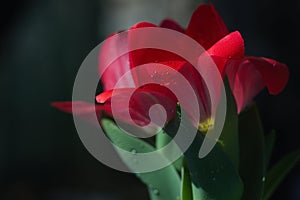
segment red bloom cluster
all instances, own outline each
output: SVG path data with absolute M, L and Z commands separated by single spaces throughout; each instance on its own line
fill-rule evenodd
M 268 58 L 261 58 L 244 55 L 244 40 L 238 31 L 233 32 L 229 32 L 223 21 L 216 11 L 212 4 L 199 6 L 192 16 L 187 29 L 184 29 L 175 22 L 169 19 L 164 20 L 159 27 L 171 29 L 180 32 L 189 36 L 198 42 L 214 60 L 222 77 L 228 77 L 230 86 L 236 101 L 238 112 L 241 112 L 264 87 L 267 87 L 269 93 L 275 95 L 282 91 L 288 81 L 289 73 L 286 65 Z M 99 104 L 95 105 L 97 112 L 103 111 L 112 116 L 111 100 L 112 95 L 116 95 L 117 103 L 113 106 L 117 106 L 118 113 L 116 117 L 126 122 L 126 118 L 122 114 L 125 110 L 123 100 L 134 87 L 139 78 L 145 78 L 150 76 L 146 71 L 138 76 L 134 76 L 119 88 L 114 88 L 119 79 L 127 72 L 137 66 L 148 63 L 158 63 L 166 65 L 179 72 L 188 80 L 197 93 L 200 104 L 201 120 L 205 120 L 210 115 L 209 106 L 210 102 L 202 78 L 192 66 L 180 57 L 172 53 L 161 50 L 153 49 L 144 49 L 135 51 L 121 57 L 106 70 L 101 78 L 104 88 L 104 92 L 98 95 L 96 99 Z M 168 120 L 174 117 L 177 100 L 173 93 L 162 86 L 155 84 L 149 84 L 138 88 L 131 97 L 129 105 L 129 109 L 132 119 L 137 123 L 141 125 L 145 125 L 149 123 L 148 111 L 152 104 L 160 104 L 166 108 Z M 81 102 L 73 102 L 82 108 L 80 113 L 74 113 L 87 118 L 93 105 Z M 58 102 L 52 105 L 64 111 L 72 112 L 72 102 Z M 145 22 L 141 22 L 130 28 L 135 29 L 146 27 L 158 27 L 153 24 Z M 170 75 L 163 72 L 158 70 L 159 78 L 165 79 L 169 79 Z M 99 55 L 107 53 L 104 47 Z

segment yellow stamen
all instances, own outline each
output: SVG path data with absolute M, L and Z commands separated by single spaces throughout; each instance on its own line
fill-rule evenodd
M 207 118 L 206 120 L 200 123 L 199 122 L 198 129 L 201 133 L 206 134 L 208 131 L 209 130 L 213 129 L 214 123 L 214 119 L 212 118 Z M 219 139 L 215 139 L 217 143 L 221 145 L 221 146 L 225 146 L 224 142 L 223 141 Z
M 199 123 L 198 128 L 199 131 L 205 134 L 206 132 L 207 134 L 207 131 L 212 129 L 214 125 L 214 119 L 210 117 L 208 118 L 204 121 Z

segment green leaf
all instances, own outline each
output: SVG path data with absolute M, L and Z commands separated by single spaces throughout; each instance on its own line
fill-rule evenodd
M 156 148 L 158 149 L 162 148 L 169 143 L 172 139 L 169 135 L 167 135 L 163 130 L 161 131 L 160 132 L 156 134 Z M 180 172 L 181 169 L 183 165 L 183 157 L 182 155 L 179 159 L 172 163 L 173 165 L 176 169 L 176 170 Z M 175 149 L 174 152 L 176 152 Z
M 182 179 L 181 184 L 181 200 L 193 200 L 193 198 L 191 182 L 190 174 L 189 173 L 188 168 L 185 163 L 185 165 L 182 167 L 181 171 L 181 175 Z
M 193 194 L 196 200 L 201 199 L 210 200 L 211 199 L 234 200 L 238 200 L 242 197 L 243 185 L 238 173 L 238 172 L 230 159 L 222 149 L 219 144 L 215 145 L 211 152 L 205 157 L 200 159 L 198 155 L 202 143 L 204 139 L 204 135 L 202 133 L 198 132 L 195 138 L 192 143 L 188 149 L 184 154 L 188 165 L 191 178 L 193 185 Z M 193 129 L 192 125 L 187 121 L 182 122 L 183 134 L 189 136 L 194 128 Z M 167 133 L 172 136 L 174 129 L 177 130 L 176 123 L 170 123 L 166 128 Z
M 169 166 L 164 168 L 153 172 L 137 174 L 138 177 L 147 185 L 151 200 L 153 200 L 178 199 L 180 196 L 180 179 L 177 172 L 174 167 L 171 165 Z
M 272 131 L 272 132 L 265 136 L 265 166 L 266 170 L 265 168 L 266 171 L 269 164 L 272 154 L 272 153 L 274 146 L 276 137 L 275 132 L 276 131 Z
M 161 200 L 172 199 L 176 200 L 180 195 L 180 185 L 181 183 L 180 178 L 175 168 L 171 165 L 170 165 L 162 169 L 155 171 L 146 173 L 142 173 L 136 174 L 138 178 L 148 186 L 149 193 L 152 200 Z M 124 150 L 135 153 L 143 153 L 155 151 L 154 147 L 140 139 L 130 136 L 118 128 L 113 121 L 106 119 L 102 119 L 102 126 L 110 140 L 116 145 Z M 128 160 L 128 158 L 119 154 L 124 163 L 130 167 L 132 160 Z
M 160 131 L 160 132 L 156 134 L 156 148 L 158 149 L 163 147 L 169 143 L 172 139 L 170 136 L 165 133 L 163 132 L 165 131 Z
M 262 198 L 264 183 L 265 168 L 264 147 L 264 136 L 262 127 L 257 109 L 255 105 L 242 112 L 239 117 L 239 130 L 240 152 L 240 174 L 244 182 L 244 190 L 243 199 L 248 200 L 257 200 Z
M 237 107 L 235 101 L 235 100 L 232 94 L 227 80 L 225 80 L 226 97 L 227 101 L 227 108 L 226 117 L 223 129 L 219 140 L 221 141 L 222 147 L 224 151 L 232 161 L 237 169 L 238 169 L 239 163 L 239 150 L 238 121 Z
M 209 198 L 206 194 L 201 188 L 197 188 L 197 187 L 192 181 L 192 185 L 193 199 L 196 200 L 209 200 Z
M 282 158 L 278 163 L 273 166 L 267 174 L 266 178 L 264 194 L 263 198 L 264 200 L 268 200 L 279 185 L 281 182 L 292 169 L 300 160 L 300 150 L 296 150 L 294 151 L 289 153 Z
M 243 184 L 235 167 L 231 161 L 221 148 L 218 143 L 209 154 L 205 157 L 201 159 L 198 156 L 199 148 L 203 140 L 200 136 L 199 132 L 196 138 L 191 146 L 186 153 L 186 157 L 189 167 L 192 180 L 199 192 L 202 199 L 211 199 L 234 200 L 238 200 L 241 198 L 243 191 Z

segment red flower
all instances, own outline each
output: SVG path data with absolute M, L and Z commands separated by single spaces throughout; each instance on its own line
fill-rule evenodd
M 186 30 L 170 19 L 164 20 L 159 27 L 170 29 L 186 34 L 198 42 L 214 60 L 222 76 L 227 76 L 236 101 L 239 113 L 266 85 L 271 94 L 278 94 L 285 86 L 287 82 L 289 74 L 287 67 L 285 65 L 270 59 L 244 56 L 244 41 L 238 31 L 229 33 L 223 21 L 216 11 L 212 4 L 199 6 L 193 14 Z M 117 61 L 113 62 L 103 73 L 102 80 L 104 92 L 95 97 L 98 103 L 96 111 L 104 110 L 107 115 L 112 115 L 111 100 L 113 92 L 117 100 L 116 104 L 118 112 L 116 117 L 126 122 L 129 122 L 126 116 L 126 105 L 124 100 L 133 89 L 136 89 L 129 103 L 129 112 L 136 124 L 145 125 L 151 121 L 148 115 L 149 109 L 152 105 L 157 104 L 164 106 L 167 112 L 167 121 L 174 117 L 176 108 L 177 99 L 169 90 L 162 86 L 155 84 L 151 84 L 136 88 L 140 80 L 149 77 L 149 71 L 144 71 L 139 74 L 134 74 L 115 89 L 116 84 L 124 74 L 137 66 L 148 63 L 156 63 L 166 65 L 180 73 L 187 79 L 196 92 L 199 103 L 201 117 L 200 121 L 203 121 L 210 117 L 210 100 L 205 86 L 201 77 L 198 73 L 192 66 L 179 56 L 172 53 L 161 50 L 151 49 L 145 49 L 141 50 L 136 50 L 120 57 Z M 163 69 L 158 68 L 156 78 L 166 80 L 166 84 L 172 83 L 172 70 L 167 72 Z M 107 52 L 118 51 L 118 47 L 108 44 L 101 49 L 100 58 L 100 63 Z M 71 112 L 71 103 L 55 103 L 54 106 L 68 112 Z M 145 22 L 141 22 L 130 28 L 135 29 L 145 27 L 157 27 L 156 25 Z M 193 109 L 193 105 L 190 108 L 184 108 L 188 114 L 192 115 Z M 88 106 L 83 110 L 85 114 L 89 112 Z M 128 41 L 129 46 L 131 41 Z
M 226 65 L 226 73 L 229 79 L 230 86 L 235 98 L 237 104 L 238 112 L 239 112 L 252 101 L 253 98 L 266 86 L 270 94 L 275 95 L 281 92 L 284 88 L 288 80 L 289 74 L 288 69 L 285 64 L 280 63 L 274 60 L 267 58 L 260 58 L 249 56 L 244 57 L 244 58 L 236 60 L 233 59 L 228 61 Z

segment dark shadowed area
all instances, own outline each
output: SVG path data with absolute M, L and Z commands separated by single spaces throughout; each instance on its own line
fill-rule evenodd
M 200 2 L 195 0 L 186 0 L 186 3 L 175 3 L 170 0 L 159 1 L 115 0 L 62 0 L 58 1 L 52 0 L 13 0 L 2 2 L 0 8 L 0 113 L 0 199 L 9 200 L 35 200 L 39 199 L 54 200 L 92 200 L 96 199 L 117 200 L 148 199 L 146 187 L 133 175 L 116 171 L 105 166 L 92 157 L 83 146 L 76 132 L 71 115 L 63 113 L 51 107 L 50 102 L 71 100 L 73 83 L 78 69 L 85 56 L 111 32 L 127 28 L 136 22 L 143 20 L 157 23 L 166 17 L 173 17 L 185 27 L 192 12 Z M 226 1 L 213 1 L 217 10 L 223 18 L 231 31 L 240 30 L 246 42 L 246 53 L 250 55 L 270 57 L 287 64 L 290 70 L 290 79 L 284 92 L 277 96 L 269 96 L 265 90 L 256 98 L 266 133 L 274 129 L 277 134 L 277 140 L 271 162 L 275 163 L 284 154 L 299 147 L 300 79 L 300 65 L 299 58 L 300 34 L 298 26 L 300 26 L 300 1 L 261 0 L 249 1 L 228 0 Z M 282 183 L 272 199 L 277 200 L 300 200 L 300 167 L 296 166 Z

